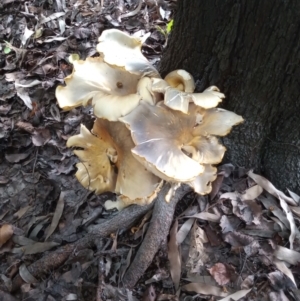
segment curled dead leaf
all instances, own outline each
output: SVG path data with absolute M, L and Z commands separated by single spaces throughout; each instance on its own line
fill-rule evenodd
M 13 230 L 13 226 L 9 224 L 3 224 L 0 229 L 0 247 L 2 247 L 12 236 L 14 231 Z
M 47 230 L 45 241 L 48 239 L 55 230 L 58 224 L 63 212 L 64 206 L 64 199 L 66 194 L 65 192 L 61 192 L 53 217 L 50 227 Z
M 208 270 L 213 277 L 219 285 L 225 285 L 236 278 L 235 269 L 231 266 L 227 264 L 219 263 L 217 263 L 209 269 Z

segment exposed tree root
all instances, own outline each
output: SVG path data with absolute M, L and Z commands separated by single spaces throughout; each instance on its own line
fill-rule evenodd
M 133 288 L 137 282 L 141 277 L 151 263 L 160 246 L 162 242 L 167 236 L 172 222 L 175 209 L 176 205 L 181 198 L 187 193 L 191 191 L 191 188 L 185 185 L 181 185 L 177 190 L 175 194 L 171 199 L 169 203 L 165 201 L 165 197 L 168 192 L 170 188 L 170 184 L 166 184 L 159 193 L 156 201 L 154 207 L 154 209 L 150 225 L 143 241 L 131 265 L 125 275 L 123 279 L 123 283 L 125 287 L 129 288 Z
M 167 237 L 173 218 L 174 211 L 177 203 L 183 196 L 192 189 L 184 185 L 177 189 L 176 193 L 172 198 L 169 203 L 165 201 L 165 197 L 171 187 L 167 183 L 162 189 L 155 202 L 154 209 L 150 225 L 142 244 L 137 253 L 133 262 L 126 273 L 123 280 L 124 287 L 133 288 L 137 282 L 151 263 L 163 240 Z M 127 229 L 151 209 L 154 203 L 145 206 L 134 205 L 124 209 L 115 216 L 101 224 L 89 227 L 89 234 L 74 243 L 63 246 L 54 251 L 47 254 L 27 267 L 28 271 L 36 278 L 44 277 L 52 271 L 62 266 L 73 252 L 81 250 L 85 248 L 94 246 L 97 239 L 107 236 L 115 232 L 119 229 Z M 13 280 L 12 287 L 12 291 L 17 291 L 24 282 L 18 273 Z
M 111 219 L 100 224 L 89 228 L 90 232 L 88 235 L 74 243 L 63 246 L 56 250 L 49 253 L 27 267 L 28 271 L 37 279 L 41 277 L 45 276 L 55 269 L 59 268 L 69 257 L 71 253 L 88 247 L 86 246 L 94 246 L 97 238 L 105 237 L 115 232 L 120 228 L 125 229 L 130 227 L 148 211 L 152 208 L 153 204 L 145 206 L 134 205 L 124 209 Z M 24 282 L 18 273 L 13 280 L 12 291 L 16 291 Z

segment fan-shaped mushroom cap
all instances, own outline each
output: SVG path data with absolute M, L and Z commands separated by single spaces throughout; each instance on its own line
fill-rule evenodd
M 167 74 L 165 78 L 164 79 L 171 87 L 175 88 L 180 91 L 183 91 L 189 93 L 193 93 L 195 89 L 195 83 L 193 78 L 191 74 L 184 70 L 180 69 L 178 69 Z
M 215 86 L 211 86 L 203 91 L 202 93 L 194 93 L 190 94 L 193 102 L 197 105 L 203 108 L 208 109 L 216 107 L 225 97 L 224 93 L 220 93 L 220 90 Z
M 193 181 L 187 182 L 187 184 L 191 186 L 197 194 L 204 195 L 210 193 L 212 189 L 212 187 L 211 183 L 216 179 L 217 175 L 217 170 L 216 168 L 211 166 L 212 165 L 205 165 L 205 168 L 203 173 L 195 178 Z
M 70 137 L 67 142 L 67 147 L 79 147 L 84 149 L 82 150 L 74 150 L 74 153 L 77 155 L 81 162 L 76 165 L 77 169 L 76 176 L 79 182 L 86 188 L 93 191 L 97 194 L 107 191 L 111 191 L 114 190 L 117 175 L 115 172 L 110 159 L 112 155 L 116 155 L 116 151 L 110 139 L 100 138 L 91 134 L 84 125 L 81 125 L 80 134 Z
M 208 164 L 216 164 L 221 162 L 226 148 L 218 143 L 218 139 L 209 135 L 214 134 L 206 131 L 212 122 L 211 129 L 215 128 L 214 124 L 217 119 L 210 117 L 214 114 L 207 114 L 205 110 L 193 104 L 190 105 L 189 114 L 184 114 L 179 111 L 173 111 L 161 103 L 155 106 L 142 103 L 134 111 L 119 120 L 126 124 L 130 130 L 135 146 L 132 151 L 133 155 L 149 170 L 164 180 L 171 182 L 186 182 L 202 193 L 208 189 L 207 184 L 214 177 L 215 169 Z M 220 128 L 224 125 L 226 133 L 236 122 L 241 122 L 241 117 L 231 112 L 231 123 L 226 120 L 229 115 L 219 115 L 220 120 L 217 123 Z M 196 178 L 203 174 L 203 179 Z M 218 133 L 223 133 L 220 129 Z M 206 179 L 207 183 L 203 184 Z
M 181 92 L 174 88 L 169 87 L 165 89 L 164 104 L 174 110 L 177 110 L 187 114 L 189 107 L 189 103 L 193 102 L 197 105 L 205 109 L 215 108 L 222 100 L 226 96 L 222 93 L 220 93 L 218 88 L 214 86 L 208 88 L 201 93 L 189 93 Z M 159 88 L 154 87 L 154 90 Z
M 204 167 L 196 161 L 189 157 L 184 151 L 183 147 L 193 140 L 192 131 L 195 124 L 197 111 L 196 109 L 188 115 L 183 114 L 178 111 L 172 111 L 163 105 L 159 106 L 151 106 L 147 104 L 140 104 L 135 110 L 128 115 L 120 119 L 123 122 L 128 126 L 131 132 L 133 140 L 136 145 L 132 152 L 137 159 L 152 172 L 161 178 L 168 181 L 188 181 L 193 179 L 203 171 Z
M 183 148 L 186 152 L 190 154 L 192 158 L 201 164 L 219 164 L 222 159 L 226 150 L 224 146 L 219 143 L 217 138 L 212 136 L 196 136 L 187 144 Z
M 160 79 L 152 78 L 152 92 L 164 93 L 164 104 L 170 108 L 174 110 L 180 111 L 186 114 L 188 113 L 189 103 L 193 102 L 197 105 L 205 109 L 216 107 L 221 100 L 226 97 L 222 92 L 221 94 L 219 90 L 216 86 L 212 86 L 206 89 L 201 93 L 192 93 L 194 90 L 194 81 L 189 73 L 183 70 L 177 70 L 168 74 L 164 80 Z M 192 79 L 192 83 L 189 82 L 189 79 Z
M 142 44 L 144 41 L 144 39 L 133 37 L 119 30 L 115 29 L 109 29 L 104 31 L 103 31 L 101 35 L 98 40 L 97 50 L 103 57 L 105 62 L 109 63 L 108 64 L 126 68 L 125 69 L 129 72 L 134 74 L 141 75 L 160 77 L 158 72 L 143 55 L 141 51 Z
M 112 121 L 116 121 L 120 117 L 125 115 L 136 107 L 141 100 L 141 96 L 137 94 L 137 88 L 140 76 L 128 73 L 120 68 L 110 66 L 104 62 L 102 58 L 98 57 L 96 58 L 88 58 L 84 61 L 80 60 L 74 60 L 74 72 L 65 79 L 66 87 L 58 86 L 56 90 L 56 97 L 61 108 L 68 110 L 81 105 L 87 105 L 91 101 L 94 108 L 94 114 L 98 117 L 105 118 Z
M 130 133 L 123 123 L 117 122 L 111 122 L 101 119 L 96 119 L 93 129 L 94 136 L 83 126 L 81 126 L 81 133 L 68 139 L 67 146 L 69 147 L 73 146 L 82 148 L 84 150 L 75 150 L 75 154 L 80 158 L 81 162 L 77 164 L 78 169 L 76 176 L 82 185 L 86 188 L 94 191 L 100 193 L 107 191 L 113 191 L 119 195 L 122 202 L 121 208 L 130 204 L 146 204 L 152 201 L 156 195 L 160 180 L 155 176 L 144 168 L 132 155 L 131 150 L 134 146 Z M 115 206 L 120 208 L 120 203 Z
M 192 134 L 196 136 L 201 135 L 205 136 L 209 135 L 224 136 L 230 132 L 232 127 L 239 124 L 245 120 L 241 116 L 236 114 L 233 112 L 218 108 L 212 108 L 204 111 L 203 109 L 199 112 L 202 118 L 195 127 Z

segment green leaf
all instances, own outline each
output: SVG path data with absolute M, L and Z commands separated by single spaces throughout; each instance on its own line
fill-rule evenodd
M 80 60 L 80 56 L 78 54 L 75 53 L 71 54 L 68 58 L 69 61 L 72 65 L 74 61 L 79 60 Z
M 6 46 L 3 51 L 4 51 L 5 54 L 9 54 L 11 52 L 11 48 L 10 48 Z
M 171 34 L 170 33 L 173 27 L 174 20 L 172 19 L 171 21 L 167 23 L 167 25 L 166 30 L 167 34 Z
M 166 36 L 166 33 L 163 28 L 158 25 L 156 25 L 155 28 L 161 33 L 165 36 Z

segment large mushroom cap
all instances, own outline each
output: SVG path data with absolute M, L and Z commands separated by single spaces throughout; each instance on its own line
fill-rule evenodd
M 148 168 L 152 172 L 161 178 L 168 181 L 187 181 L 193 179 L 202 172 L 204 168 L 196 161 L 189 157 L 182 149 L 185 143 L 193 139 L 191 134 L 196 118 L 194 114 L 186 115 L 180 112 L 171 110 L 163 106 L 151 106 L 147 104 L 139 104 L 141 105 L 128 115 L 120 119 L 123 122 L 129 127 L 136 146 L 132 151 L 136 158 Z
M 75 154 L 80 158 L 81 162 L 77 164 L 78 170 L 76 175 L 81 184 L 86 188 L 94 191 L 100 193 L 107 191 L 113 191 L 119 194 L 124 206 L 131 204 L 146 204 L 152 201 L 157 192 L 160 180 L 151 173 L 146 170 L 132 155 L 131 150 L 134 146 L 130 133 L 123 123 L 117 122 L 111 122 L 101 119 L 96 119 L 93 129 L 94 135 L 87 130 L 84 126 L 81 126 L 81 133 L 68 139 L 67 147 L 79 147 L 84 150 L 75 150 Z M 121 206 L 116 204 L 119 208 Z
M 127 72 L 120 68 L 111 66 L 105 63 L 101 57 L 95 58 L 88 58 L 84 61 L 80 60 L 75 60 L 73 73 L 65 79 L 66 86 L 58 86 L 56 90 L 56 97 L 61 108 L 68 110 L 81 105 L 86 105 L 91 102 L 94 108 L 94 114 L 98 117 L 105 118 L 112 121 L 116 121 L 120 117 L 125 115 L 136 107 L 141 100 L 141 96 L 137 94 L 137 88 L 140 76 Z
M 179 111 L 174 111 L 160 103 L 154 107 L 143 103 L 125 117 L 119 119 L 126 124 L 130 130 L 135 146 L 132 151 L 135 157 L 149 170 L 164 180 L 171 182 L 185 182 L 192 186 L 198 194 L 207 194 L 211 189 L 210 183 L 215 179 L 216 173 L 216 169 L 209 164 L 218 164 L 223 158 L 226 148 L 219 143 L 217 138 L 212 136 L 215 134 L 219 135 L 229 131 L 232 126 L 241 121 L 241 117 L 231 112 L 226 114 L 220 114 L 218 120 L 212 112 L 217 112 L 217 109 L 211 109 L 207 111 L 193 104 L 190 105 L 189 114 L 185 114 Z M 224 129 L 217 132 L 213 130 L 218 126 Z
M 80 160 L 81 161 L 77 165 L 77 171 L 76 176 L 79 182 L 86 188 L 93 191 L 97 194 L 107 191 L 111 191 L 114 190 L 117 175 L 113 166 L 112 161 L 113 155 L 116 156 L 116 150 L 111 140 L 107 135 L 103 135 L 103 138 L 92 135 L 84 125 L 81 125 L 80 134 L 70 137 L 67 142 L 67 147 L 76 147 L 83 148 L 80 150 L 73 150 Z
M 144 39 L 133 37 L 119 30 L 115 29 L 109 29 L 104 31 L 103 31 L 101 35 L 98 40 L 97 50 L 103 57 L 105 62 L 109 64 L 125 68 L 128 72 L 139 75 L 144 75 L 153 77 L 160 77 L 158 72 L 143 55 L 141 51 L 142 44 L 144 41 Z

